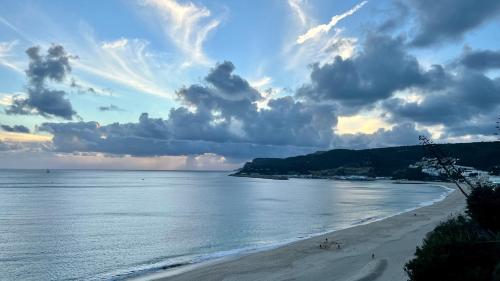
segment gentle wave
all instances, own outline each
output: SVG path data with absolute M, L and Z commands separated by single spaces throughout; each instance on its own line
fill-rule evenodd
M 443 200 L 456 190 L 443 185 L 431 184 L 443 188 L 444 191 L 438 198 L 421 203 L 417 207 L 405 209 L 404 211 L 394 213 L 394 214 L 386 216 L 373 216 L 357 220 L 357 221 L 346 227 L 339 227 L 320 232 L 313 233 L 279 242 L 264 243 L 260 246 L 252 246 L 217 252 L 196 256 L 184 263 L 163 261 L 155 264 L 143 265 L 137 268 L 130 269 L 127 273 L 123 273 L 113 276 L 114 278 L 123 279 L 129 279 L 168 270 L 175 270 L 188 265 L 200 264 L 204 262 L 240 256 L 274 249 L 293 243 L 315 237 L 320 236 L 336 231 L 348 229 L 357 226 L 364 225 L 393 217 L 402 214 L 416 210 L 420 208 L 432 205 Z
M 371 222 L 441 200 L 446 196 L 441 187 L 432 187 L 391 184 L 383 181 L 367 182 L 341 182 L 325 180 L 292 179 L 288 181 L 258 180 L 229 177 L 224 173 L 97 171 L 55 171 L 48 173 L 37 171 L 0 171 L 0 188 L 0 198 L 0 280 L 111 280 L 138 277 L 159 271 L 172 272 L 189 269 L 202 263 L 270 249 L 311 237 Z

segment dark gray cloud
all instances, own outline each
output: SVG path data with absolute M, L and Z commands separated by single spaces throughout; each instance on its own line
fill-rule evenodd
M 213 141 L 164 138 L 160 132 L 143 128 L 137 123 L 118 125 L 100 126 L 95 122 L 74 122 L 72 123 L 46 123 L 40 126 L 40 130 L 51 132 L 54 136 L 53 142 L 57 151 L 71 153 L 76 151 L 81 152 L 99 152 L 113 154 L 124 154 L 137 156 L 182 155 L 200 155 L 206 153 L 212 153 L 238 159 L 246 159 L 259 156 L 264 157 L 281 157 L 289 155 L 308 153 L 317 150 L 313 148 L 307 147 L 264 145 L 238 142 L 217 142 Z M 156 137 L 143 137 L 148 134 Z M 119 125 L 119 130 L 112 130 L 117 128 Z M 131 130 L 126 130 L 127 126 Z
M 235 68 L 232 62 L 226 61 L 222 63 L 217 65 L 212 70 L 207 76 L 205 80 L 216 88 L 225 97 L 231 100 L 238 99 L 242 99 L 246 100 L 255 101 L 261 98 L 261 96 L 259 92 L 250 86 L 248 82 L 244 79 L 237 75 L 232 74 Z
M 291 144 L 303 146 L 324 147 L 329 147 L 333 133 L 332 128 L 337 125 L 337 119 L 336 108 L 328 105 L 314 104 L 296 101 L 291 96 L 281 98 L 273 99 L 268 102 L 269 109 L 259 111 L 254 119 L 246 120 L 243 128 L 248 136 L 252 137 L 247 140 L 258 143 L 268 143 L 276 145 L 282 145 Z
M 471 126 L 456 126 L 467 121 L 499 111 L 500 103 L 500 78 L 491 78 L 480 71 L 497 67 L 496 52 L 482 51 L 466 51 L 457 62 L 446 66 L 434 65 L 425 70 L 414 56 L 409 54 L 408 47 L 401 38 L 394 38 L 372 34 L 367 37 L 359 54 L 349 59 L 336 58 L 334 62 L 321 65 L 313 65 L 309 84 L 302 86 L 297 93 L 297 97 L 319 103 L 333 103 L 338 105 L 338 112 L 345 114 L 354 114 L 364 109 L 380 106 L 384 109 L 386 118 L 394 124 L 417 122 L 423 125 L 444 125 L 446 134 L 456 136 L 450 131 L 455 129 L 464 134 L 471 134 L 475 132 Z M 403 98 L 395 97 L 395 93 L 403 90 L 416 93 L 422 96 L 422 101 L 408 101 Z
M 46 81 L 62 82 L 65 78 L 67 74 L 71 72 L 71 67 L 69 63 L 70 56 L 65 51 L 63 47 L 59 45 L 52 45 L 47 51 L 47 55 L 40 55 L 40 47 L 31 47 L 26 52 L 30 60 L 29 66 L 26 71 L 26 75 L 28 80 L 27 89 L 28 97 L 15 99 L 12 105 L 5 109 L 7 114 L 19 114 L 23 115 L 32 114 L 39 114 L 46 117 L 61 117 L 70 121 L 76 113 L 73 108 L 70 102 L 66 97 L 66 92 L 61 90 L 53 90 L 46 87 Z
M 55 152 L 97 152 L 118 155 L 127 154 L 137 156 L 185 155 L 197 155 L 212 153 L 224 156 L 228 159 L 245 159 L 257 157 L 280 157 L 300 154 L 337 147 L 361 148 L 416 144 L 420 134 L 430 134 L 425 130 L 418 129 L 415 122 L 425 125 L 441 124 L 448 128 L 456 130 L 457 134 L 468 134 L 473 131 L 474 122 L 464 123 L 464 120 L 472 119 L 489 114 L 498 108 L 500 101 L 500 80 L 490 78 L 478 71 L 463 67 L 454 68 L 435 65 L 426 70 L 421 67 L 417 59 L 408 53 L 407 46 L 402 39 L 375 35 L 371 35 L 364 41 L 362 52 L 349 59 L 336 58 L 334 62 L 322 65 L 312 65 L 311 82 L 302 86 L 293 97 L 289 96 L 270 99 L 266 108 L 258 108 L 257 103 L 264 97 L 243 78 L 234 73 L 235 67 L 230 61 L 217 64 L 200 83 L 181 88 L 176 94 L 183 105 L 170 110 L 167 118 L 152 118 L 146 113 L 141 114 L 137 122 L 100 125 L 95 122 L 45 123 L 38 129 L 52 133 Z M 390 130 L 381 129 L 371 134 L 335 135 L 334 130 L 339 112 L 354 112 L 377 105 L 387 110 L 386 117 L 396 125 Z M 403 90 L 416 91 L 423 96 L 422 102 L 410 102 L 394 97 L 394 93 Z M 447 136 L 456 136 L 452 132 L 444 131 Z
M 500 68 L 500 51 L 486 50 L 470 50 L 465 52 L 462 56 L 459 61 L 462 65 L 471 69 L 476 69 L 481 71 Z
M 71 80 L 70 87 L 75 89 L 80 93 L 84 93 L 88 92 L 89 93 L 95 94 L 97 93 L 96 90 L 92 87 L 87 87 L 80 84 L 73 78 Z
M 416 12 L 417 22 L 417 34 L 413 40 L 412 44 L 416 46 L 426 46 L 450 40 L 455 40 L 461 38 L 464 33 L 476 27 L 500 14 L 500 1 L 496 0 L 482 0 L 478 1 L 470 0 L 410 0 L 409 4 L 413 7 Z
M 449 65 L 433 65 L 425 71 L 416 58 L 408 53 L 409 46 L 400 38 L 369 34 L 366 39 L 359 54 L 349 59 L 336 58 L 334 62 L 321 65 L 313 65 L 309 84 L 302 86 L 296 94 L 300 98 L 320 103 L 333 103 L 338 105 L 338 112 L 345 114 L 355 114 L 361 110 L 379 106 L 385 111 L 384 117 L 394 124 L 417 122 L 423 125 L 444 125 L 444 134 L 452 136 L 486 133 L 485 130 L 475 130 L 470 120 L 482 118 L 500 110 L 500 78 L 492 78 L 480 72 L 498 67 L 498 53 L 493 51 L 466 51 L 456 62 Z M 419 101 L 409 101 L 393 95 L 402 90 L 419 94 L 423 98 Z M 352 143 L 359 140 L 368 141 L 368 139 L 375 141 L 376 135 L 350 137 Z M 389 135 L 383 134 L 383 138 L 387 138 L 386 144 L 390 144 Z
M 171 109 L 167 119 L 151 118 L 146 112 L 141 115 L 138 122 L 121 124 L 117 123 L 101 126 L 97 122 L 43 123 L 38 130 L 50 132 L 54 135 L 53 142 L 57 151 L 66 152 L 100 152 L 114 154 L 129 154 L 139 156 L 178 155 L 197 155 L 207 153 L 214 153 L 232 158 L 245 159 L 258 156 L 282 156 L 307 153 L 329 146 L 337 120 L 334 106 L 318 105 L 297 101 L 290 97 L 279 98 L 270 100 L 266 109 L 258 109 L 256 102 L 263 98 L 245 79 L 233 73 L 235 67 L 229 61 L 215 66 L 204 79 L 204 83 L 182 88 L 177 93 L 181 102 L 187 105 Z
M 464 121 L 447 127 L 442 138 L 448 138 L 466 136 L 492 136 L 498 131 L 495 127 L 495 120 L 496 116 L 492 114 L 490 115 L 480 117 L 482 118 L 472 120 Z
M 442 124 L 456 130 L 457 134 L 471 134 L 474 123 L 464 123 L 464 120 L 475 118 L 495 110 L 500 102 L 499 91 L 499 80 L 491 79 L 477 71 L 471 71 L 466 68 L 448 69 L 436 64 L 424 72 L 415 58 L 407 54 L 401 40 L 384 37 L 375 37 L 367 41 L 364 52 L 355 58 L 348 60 L 338 59 L 330 65 L 315 66 L 311 75 L 312 85 L 304 85 L 298 92 L 299 100 L 289 96 L 271 99 L 265 108 L 259 109 L 256 104 L 263 96 L 244 79 L 234 73 L 234 66 L 229 61 L 216 65 L 205 78 L 203 83 L 181 88 L 177 93 L 180 100 L 185 106 L 171 109 L 167 118 L 153 118 L 144 112 L 136 123 L 115 123 L 102 126 L 95 122 L 43 123 L 38 129 L 54 135 L 53 141 L 54 149 L 60 152 L 97 152 L 118 155 L 128 154 L 136 156 L 197 155 L 212 153 L 224 156 L 228 159 L 245 159 L 257 157 L 278 157 L 302 154 L 334 147 L 362 148 L 416 144 L 420 134 L 430 135 L 428 131 L 417 129 L 415 122 L 426 125 Z M 336 125 L 339 108 L 359 108 L 377 103 L 387 110 L 387 117 L 396 125 L 390 130 L 380 129 L 372 134 L 335 135 L 333 129 Z M 409 89 L 420 92 L 424 97 L 423 102 L 409 102 L 392 96 L 395 90 Z M 448 137 L 457 135 L 446 131 Z
M 318 106 L 297 101 L 290 97 L 272 99 L 268 104 L 268 109 L 258 110 L 256 102 L 263 97 L 257 90 L 251 87 L 247 81 L 237 75 L 233 74 L 234 66 L 229 62 L 225 62 L 212 69 L 205 79 L 208 85 L 194 85 L 181 89 L 178 94 L 182 101 L 189 105 L 197 107 L 195 112 L 183 107 L 171 110 L 168 122 L 171 134 L 178 139 L 201 139 L 211 141 L 229 141 L 254 143 L 268 145 L 281 145 L 286 144 L 304 146 L 324 146 L 331 135 L 331 127 L 335 125 L 337 121 L 333 106 Z
M 348 134 L 340 136 L 336 136 L 333 142 L 333 146 L 337 148 L 355 148 L 359 149 L 408 145 L 415 145 L 419 143 L 419 135 L 425 135 L 429 136 L 430 132 L 426 130 L 420 130 L 416 128 L 415 123 L 409 122 L 404 122 L 396 125 L 394 127 L 388 130 L 382 128 L 371 134 Z
M 427 125 L 445 125 L 446 131 L 450 134 L 455 136 L 459 134 L 472 134 L 479 133 L 472 128 L 476 125 L 470 124 L 466 124 L 471 120 L 484 117 L 499 111 L 500 107 L 500 78 L 492 79 L 478 72 L 465 69 L 460 69 L 457 74 L 449 75 L 450 79 L 445 81 L 442 86 L 443 89 L 438 91 L 431 91 L 422 89 L 423 100 L 419 102 L 408 102 L 399 98 L 395 98 L 389 99 L 383 102 L 383 106 L 392 114 L 391 120 L 395 122 L 403 120 L 412 120 Z M 491 124 L 495 123 L 491 119 Z
M 125 111 L 125 110 L 115 105 L 111 104 L 108 106 L 101 106 L 97 108 L 101 111 Z
M 11 132 L 26 133 L 30 133 L 30 129 L 25 126 L 21 125 L 15 125 L 11 126 L 7 125 L 0 125 L 0 126 L 4 131 Z
M 379 33 L 391 32 L 398 29 L 402 27 L 410 15 L 410 11 L 408 6 L 403 2 L 398 0 L 394 0 L 391 4 L 392 4 L 392 8 L 386 11 L 381 11 L 381 13 L 388 14 L 388 16 L 382 23 L 378 25 L 377 30 Z
M 297 94 L 299 97 L 319 101 L 328 101 L 337 102 L 348 107 L 370 105 L 377 101 L 388 98 L 397 90 L 402 90 L 414 86 L 422 85 L 428 83 L 426 75 L 421 69 L 416 58 L 407 53 L 403 39 L 377 35 L 369 35 L 365 41 L 361 53 L 351 58 L 345 60 L 340 57 L 336 57 L 334 62 L 322 65 L 314 64 L 310 76 L 311 82 L 300 89 Z

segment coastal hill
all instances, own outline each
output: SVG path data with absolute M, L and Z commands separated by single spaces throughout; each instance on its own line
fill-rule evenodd
M 245 164 L 234 176 L 254 176 L 293 175 L 308 175 L 321 177 L 326 176 L 348 176 L 353 175 L 373 177 L 386 177 L 416 179 L 423 179 L 427 177 L 419 171 L 408 167 L 419 161 L 424 157 L 431 157 L 430 153 L 421 145 L 406 146 L 358 150 L 342 149 L 335 149 L 327 151 L 319 151 L 311 154 L 286 158 L 257 158 Z M 497 173 L 500 166 L 500 141 L 494 142 L 482 142 L 447 144 L 435 144 L 448 156 L 457 159 L 456 165 L 469 166 L 481 170 Z

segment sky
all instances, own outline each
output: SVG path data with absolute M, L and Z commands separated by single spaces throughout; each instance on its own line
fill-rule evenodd
M 256 157 L 286 157 L 337 148 L 357 149 L 418 144 L 418 135 L 425 135 L 437 142 L 497 141 L 495 123 L 500 111 L 500 32 L 500 0 L 444 0 L 440 1 L 420 0 L 278 0 L 232 1 L 134 0 L 82 1 L 0 0 L 0 168 L 148 169 L 231 170 Z

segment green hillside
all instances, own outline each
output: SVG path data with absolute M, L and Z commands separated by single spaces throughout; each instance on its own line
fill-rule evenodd
M 266 175 L 357 175 L 391 177 L 407 170 L 408 166 L 425 157 L 432 157 L 423 146 L 417 145 L 415 146 L 407 146 L 359 150 L 337 149 L 300 156 L 285 158 L 257 158 L 245 164 L 243 168 L 235 174 L 242 176 L 254 174 Z M 458 159 L 457 165 L 471 166 L 481 170 L 491 171 L 497 170 L 500 165 L 500 142 L 491 142 L 462 143 L 454 144 L 439 144 L 440 149 L 448 156 Z

